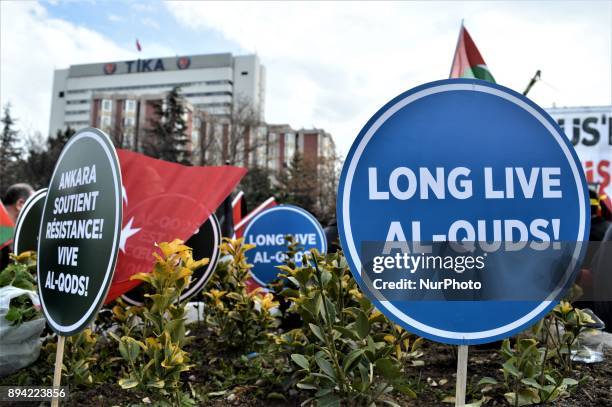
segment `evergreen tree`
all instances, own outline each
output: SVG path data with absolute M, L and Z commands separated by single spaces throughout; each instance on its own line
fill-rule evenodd
M 27 182 L 36 189 L 48 187 L 55 165 L 64 146 L 70 138 L 76 131 L 68 126 L 64 131 L 58 130 L 55 136 L 49 137 L 43 145 L 32 143 L 28 149 L 27 159 L 20 161 L 18 172 L 20 176 L 20 181 Z
M 186 134 L 187 126 L 184 118 L 185 110 L 181 96 L 179 94 L 179 88 L 175 87 L 167 94 L 163 100 L 159 101 L 154 104 L 154 119 L 150 120 L 146 139 L 143 144 L 143 149 L 146 154 L 152 157 L 172 162 L 176 162 L 184 164 L 191 164 L 191 153 L 189 149 L 190 137 Z
M 316 164 L 307 161 L 297 152 L 293 157 L 288 167 L 282 170 L 277 179 L 278 194 L 277 195 L 282 203 L 294 204 L 318 216 L 316 205 L 318 185 L 317 178 Z
M 21 156 L 21 150 L 18 146 L 19 133 L 14 127 L 16 121 L 11 115 L 11 106 L 8 102 L 3 109 L 3 114 L 0 122 L 2 125 L 2 132 L 0 135 L 0 191 L 4 191 L 12 184 L 16 181 L 17 174 L 15 168 Z
M 261 167 L 255 167 L 250 169 L 243 179 L 242 179 L 240 188 L 244 193 L 249 208 L 254 208 L 265 201 L 267 199 L 274 195 L 275 192 L 270 181 L 269 170 Z

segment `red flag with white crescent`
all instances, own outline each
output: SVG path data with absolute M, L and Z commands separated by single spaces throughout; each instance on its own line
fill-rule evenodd
M 141 281 L 131 281 L 130 277 L 137 273 L 151 271 L 154 261 L 152 254 L 156 243 L 178 239 L 187 240 L 208 218 L 238 184 L 248 170 L 231 166 L 209 167 L 191 167 L 159 160 L 126 150 L 117 149 L 123 181 L 123 198 L 124 212 L 119 254 L 115 274 L 105 303 L 109 302 L 138 285 Z

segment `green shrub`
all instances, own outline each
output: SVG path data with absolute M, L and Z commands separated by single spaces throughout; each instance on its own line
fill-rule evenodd
M 64 354 L 62 364 L 62 380 L 67 385 L 72 386 L 93 385 L 96 381 L 92 371 L 98 361 L 97 353 L 95 351 L 98 338 L 88 327 L 77 334 L 66 337 L 64 347 Z M 55 363 L 55 358 L 57 346 L 56 341 L 48 341 L 44 347 L 43 351 L 46 355 L 46 360 L 49 372 L 48 381 L 52 383 L 52 374 Z
M 304 322 L 303 327 L 280 336 L 277 341 L 282 346 L 296 351 L 290 355 L 292 360 L 298 367 L 301 378 L 296 387 L 312 392 L 312 398 L 305 402 L 314 401 L 321 405 L 370 405 L 377 402 L 385 402 L 385 395 L 395 389 L 413 397 L 414 393 L 404 379 L 406 373 L 402 371 L 402 365 L 395 356 L 396 345 L 400 345 L 408 336 L 395 331 L 399 336 L 373 332 L 372 327 L 386 320 L 360 292 L 350 274 L 346 261 L 340 253 L 323 256 L 314 251 L 306 259 L 307 265 L 300 267 L 289 264 L 279 267 L 283 281 L 281 294 L 292 302 L 288 312 L 298 313 Z
M 243 354 L 264 350 L 271 344 L 272 338 L 271 332 L 278 326 L 279 320 L 270 312 L 279 305 L 270 293 L 263 295 L 257 290 L 249 292 L 247 286 L 247 281 L 252 265 L 247 263 L 245 253 L 255 246 L 244 243 L 242 239 L 233 240 L 225 238 L 221 246 L 221 254 L 231 256 L 231 260 L 219 264 L 215 273 L 207 285 L 204 295 L 206 325 L 214 341 L 220 346 L 231 352 L 239 351 Z
M 36 253 L 32 251 L 22 252 L 19 256 L 11 254 L 10 257 L 13 262 L 0 272 L 0 288 L 8 285 L 27 290 L 37 291 L 35 275 L 36 273 Z M 41 313 L 39 309 L 35 308 L 28 296 L 22 295 L 11 300 L 8 311 L 5 317 L 12 325 L 19 325 L 24 322 L 33 320 L 40 317 Z
M 504 360 L 502 367 L 504 382 L 500 384 L 494 378 L 486 377 L 479 381 L 479 385 L 487 386 L 483 389 L 483 393 L 489 393 L 497 387 L 501 387 L 505 392 L 504 396 L 509 403 L 514 406 L 520 406 L 551 402 L 568 395 L 570 391 L 581 382 L 572 378 L 563 376 L 560 371 L 551 364 L 547 349 L 543 346 L 539 346 L 539 342 L 532 338 L 520 338 L 516 342 L 513 348 L 510 344 L 510 339 L 504 339 L 500 353 Z
M 188 341 L 185 328 L 185 304 L 179 301 L 182 291 L 188 286 L 193 270 L 207 263 L 207 259 L 193 261 L 192 251 L 179 240 L 158 244 L 163 256 L 155 253 L 156 262 L 152 272 L 135 274 L 132 278 L 143 281 L 151 292 L 145 295 L 144 306 L 129 308 L 125 310 L 115 307 L 113 312 L 122 324 L 125 334 L 120 337 L 115 334 L 110 334 L 118 341 L 120 354 L 127 364 L 125 370 L 127 375 L 119 380 L 119 385 L 125 389 L 138 387 L 142 389 L 159 389 L 161 394 L 174 394 L 177 404 L 184 404 L 180 390 L 180 374 L 190 369 L 190 358 L 184 347 Z
M 561 301 L 553 310 L 549 317 L 545 320 L 546 334 L 548 338 L 549 345 L 555 352 L 556 359 L 566 374 L 572 373 L 572 351 L 578 337 L 582 332 L 588 329 L 588 325 L 594 323 L 593 319 L 586 313 L 565 301 Z

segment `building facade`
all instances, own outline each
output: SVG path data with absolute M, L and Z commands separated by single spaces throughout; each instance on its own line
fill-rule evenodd
M 111 136 L 116 147 L 128 149 L 134 151 L 143 152 L 148 139 L 149 131 L 153 122 L 160 120 L 158 109 L 166 110 L 166 93 L 135 96 L 127 94 L 93 93 L 91 97 L 91 106 L 88 126 L 99 128 Z M 192 103 L 185 99 L 179 99 L 184 112 L 182 117 L 186 125 L 185 134 L 188 138 L 187 149 L 192 152 L 197 144 L 199 136 L 199 122 L 196 117 Z
M 267 125 L 264 116 L 266 75 L 257 55 L 234 56 L 229 53 L 223 53 L 76 65 L 54 71 L 50 128 L 51 135 L 69 126 L 76 130 L 90 126 L 102 129 L 110 135 L 117 147 L 143 152 L 150 133 L 151 123 L 157 120 L 156 106 L 163 105 L 169 91 L 178 86 L 184 111 L 184 119 L 187 125 L 186 134 L 190 141 L 187 147 L 194 165 L 222 165 L 227 163 L 251 168 L 255 166 L 270 169 L 273 177 L 289 165 L 296 153 L 305 160 L 319 165 L 335 157 L 335 146 L 330 134 L 321 129 L 293 129 L 288 125 Z
M 280 125 L 267 125 L 266 150 L 266 162 L 265 166 L 274 173 L 278 173 L 289 166 L 294 156 L 298 153 L 304 161 L 314 163 L 319 167 L 330 161 L 334 161 L 336 158 L 335 144 L 330 134 L 322 129 L 305 129 L 295 130 L 285 123 Z
M 128 118 L 139 111 L 130 100 L 138 101 L 144 96 L 166 93 L 174 87 L 180 87 L 180 93 L 187 100 L 194 110 L 204 111 L 211 115 L 220 117 L 229 116 L 237 106 L 250 105 L 260 121 L 264 121 L 265 89 L 265 68 L 261 64 L 257 55 L 234 56 L 228 53 L 160 58 L 77 65 L 73 65 L 66 69 L 55 70 L 54 75 L 50 124 L 50 135 L 69 126 L 77 130 L 99 122 L 95 115 L 101 110 L 96 101 L 102 101 L 102 123 L 106 124 L 114 118 L 123 115 L 122 108 Z

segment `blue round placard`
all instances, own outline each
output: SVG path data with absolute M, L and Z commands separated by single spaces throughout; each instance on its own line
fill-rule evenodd
M 246 252 L 248 262 L 253 264 L 252 274 L 254 279 L 260 284 L 265 286 L 276 278 L 279 272 L 276 266 L 283 264 L 287 247 L 285 241 L 285 236 L 292 235 L 297 243 L 304 250 L 297 253 L 295 258 L 296 264 L 301 265 L 303 254 L 313 248 L 324 254 L 327 249 L 327 243 L 324 231 L 322 227 L 315 217 L 303 209 L 292 205 L 279 205 L 262 212 L 250 221 L 244 232 L 245 242 L 255 244 L 255 248 Z
M 588 239 L 590 213 L 586 181 L 574 149 L 556 123 L 544 110 L 522 95 L 502 86 L 473 79 L 452 79 L 424 84 L 401 94 L 382 107 L 365 125 L 351 147 L 341 173 L 337 202 L 338 227 L 342 246 L 353 274 L 362 289 L 378 309 L 405 328 L 431 340 L 452 344 L 475 344 L 491 342 L 510 336 L 527 328 L 549 312 L 573 281 L 582 260 Z

